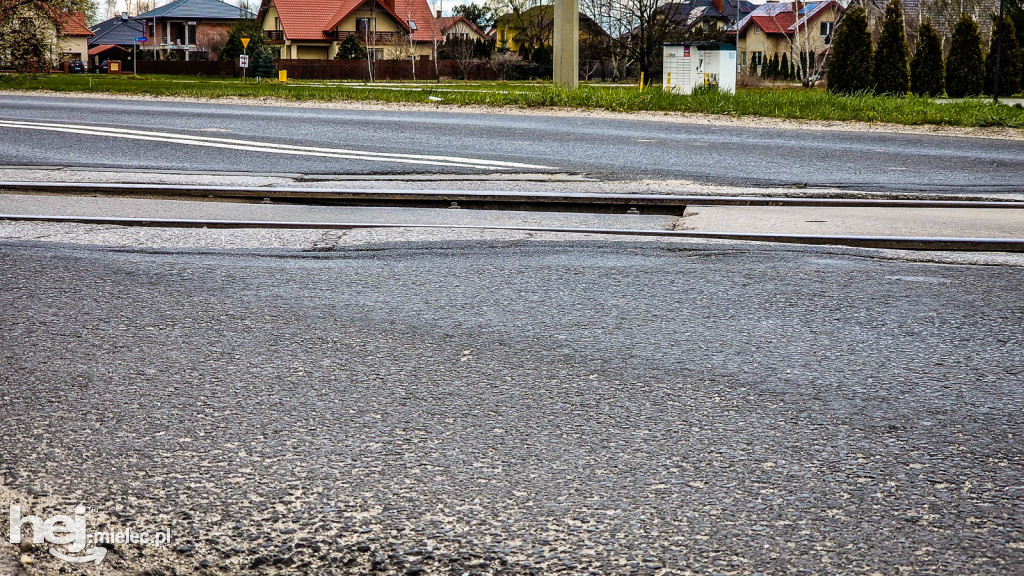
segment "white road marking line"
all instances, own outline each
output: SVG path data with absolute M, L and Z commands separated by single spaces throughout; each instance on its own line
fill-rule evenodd
M 55 131 L 70 133 L 176 143 L 190 145 L 296 155 L 303 155 L 376 161 L 485 169 L 518 168 L 549 170 L 548 166 L 447 156 L 435 156 L 376 152 L 356 150 L 325 148 L 188 135 L 163 132 L 97 126 L 5 120 L 0 120 L 0 126 L 15 128 Z

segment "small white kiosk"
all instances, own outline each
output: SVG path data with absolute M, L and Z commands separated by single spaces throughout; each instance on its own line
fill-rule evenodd
M 706 85 L 717 85 L 720 91 L 734 93 L 736 85 L 736 47 L 732 44 L 706 41 L 707 42 L 664 43 L 663 78 L 663 86 L 665 90 L 681 94 L 691 94 L 695 88 Z

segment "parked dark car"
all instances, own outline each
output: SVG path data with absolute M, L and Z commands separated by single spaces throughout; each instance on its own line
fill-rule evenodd
M 84 64 L 81 60 L 74 60 L 69 63 L 68 73 L 85 73 L 86 70 Z

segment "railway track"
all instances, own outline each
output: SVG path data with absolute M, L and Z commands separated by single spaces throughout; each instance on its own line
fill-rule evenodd
M 357 229 L 440 229 L 512 231 L 565 234 L 582 234 L 752 241 L 812 245 L 826 245 L 907 250 L 994 252 L 1024 252 L 1024 239 L 980 238 L 961 238 L 823 235 L 712 232 L 662 230 L 521 226 L 443 224 L 418 224 L 264 221 L 145 218 L 133 218 L 0 214 L 0 221 L 67 223 L 137 227 L 230 229 L 352 230 Z
M 644 214 L 680 216 L 688 205 L 838 207 L 861 208 L 868 207 L 891 208 L 975 208 L 1024 209 L 1024 202 L 1012 201 L 932 200 L 834 198 L 793 198 L 741 196 L 663 195 L 510 192 L 504 191 L 470 191 L 379 189 L 350 187 L 342 188 L 211 186 L 61 182 L 0 182 L 0 192 L 86 195 L 91 194 L 133 196 L 194 197 L 254 200 L 268 199 L 272 201 L 357 206 L 452 208 L 535 211 L 602 213 L 621 213 L 633 211 Z
M 632 195 L 569 193 L 534 193 L 479 191 L 387 190 L 360 188 L 240 187 L 50 182 L 0 182 L 0 192 L 84 195 L 90 194 L 131 196 L 206 197 L 253 200 L 266 199 L 277 202 L 358 206 L 450 208 L 596 213 L 633 213 L 682 216 L 688 206 L 772 206 L 856 208 L 938 208 L 1023 210 L 1024 202 L 1004 201 L 748 197 L 677 195 Z M 583 234 L 673 238 L 711 239 L 912 250 L 983 251 L 1024 253 L 1024 238 L 973 238 L 714 232 L 669 230 L 451 224 L 417 224 L 242 220 L 151 218 L 25 214 L 0 214 L 0 221 L 91 224 L 133 227 L 247 229 L 338 230 L 371 229 L 429 229 L 488 230 L 567 234 Z

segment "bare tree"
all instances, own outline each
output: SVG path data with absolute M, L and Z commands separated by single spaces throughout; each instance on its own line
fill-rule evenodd
M 125 0 L 126 12 L 131 16 L 136 16 L 153 10 L 156 6 L 155 0 Z
M 661 68 L 662 52 L 663 44 L 676 38 L 681 34 L 676 20 L 681 12 L 680 4 L 673 2 L 661 4 L 661 0 L 618 0 L 607 11 L 615 32 L 610 31 L 623 54 L 635 63 L 648 81 L 652 81 L 651 74 Z
M 932 0 L 926 4 L 925 15 L 929 17 L 934 27 L 944 41 L 944 48 L 948 49 L 953 29 L 962 14 L 971 16 L 978 25 L 983 38 L 983 43 L 987 43 L 992 31 L 992 21 L 988 16 L 998 12 L 998 0 Z
M 478 61 L 475 57 L 475 45 L 473 40 L 462 38 L 453 37 L 446 40 L 445 47 L 446 51 L 456 60 L 459 71 L 460 78 L 464 80 L 468 78 L 469 73 Z
M 211 29 L 200 28 L 197 34 L 196 44 L 199 49 L 207 54 L 207 58 L 211 61 L 215 61 L 220 60 L 229 36 L 228 30 L 215 28 Z
M 429 24 L 432 37 L 432 55 L 434 64 L 436 81 L 440 83 L 439 60 L 441 39 L 440 21 L 436 18 L 432 17 Z M 439 13 L 441 9 L 437 8 L 441 5 L 441 0 L 431 0 L 431 7 L 432 13 Z
M 504 81 L 511 70 L 516 66 L 522 63 L 522 59 L 516 52 L 506 51 L 500 52 L 496 51 L 492 54 L 491 61 L 491 66 L 497 75 L 499 80 Z
M 385 60 L 407 60 L 412 52 L 412 46 L 409 40 L 409 35 L 402 32 L 398 32 L 391 36 L 383 46 L 383 55 Z
M 521 51 L 531 52 L 541 46 L 551 45 L 553 40 L 553 5 L 545 0 L 505 0 L 504 15 L 501 19 L 504 23 L 511 40 L 515 42 Z

